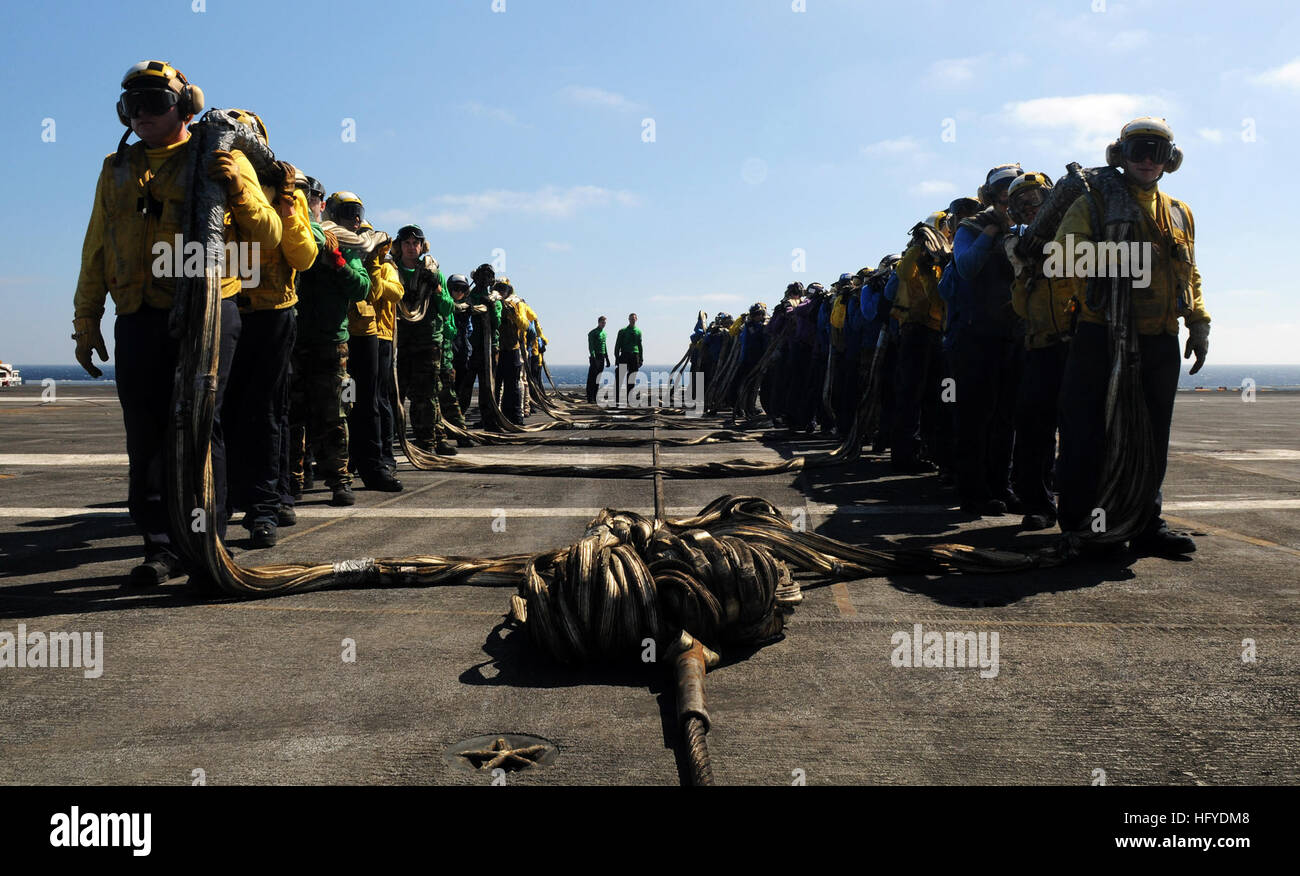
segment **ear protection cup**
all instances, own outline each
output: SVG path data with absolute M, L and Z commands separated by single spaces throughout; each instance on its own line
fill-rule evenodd
M 181 99 L 177 106 L 181 116 L 197 116 L 205 107 L 205 100 L 203 92 L 200 87 L 186 83 L 181 93 Z
M 1183 153 L 1181 149 L 1176 146 L 1173 146 L 1170 159 L 1165 165 L 1165 172 L 1172 173 L 1179 169 L 1183 160 Z
M 123 97 L 119 97 L 119 100 L 116 105 L 116 109 L 119 120 L 122 124 L 128 128 L 131 128 L 131 120 L 127 115 Z
M 1122 164 L 1122 155 L 1119 141 L 1112 141 L 1106 148 L 1105 155 L 1108 166 L 1115 167 L 1120 167 Z

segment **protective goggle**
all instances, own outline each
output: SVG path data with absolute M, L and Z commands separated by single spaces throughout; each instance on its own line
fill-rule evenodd
M 335 205 L 330 212 L 338 223 L 349 222 L 353 220 L 364 221 L 364 208 L 362 204 L 354 202 L 346 202 Z
M 409 239 L 419 241 L 425 241 L 425 236 L 422 230 L 418 226 L 412 225 L 408 225 L 399 229 L 397 236 L 398 241 L 404 241 Z
M 1157 137 L 1135 137 L 1125 140 L 1121 145 L 1122 154 L 1128 161 L 1135 162 L 1150 161 L 1156 164 L 1164 164 L 1170 160 L 1172 153 L 1173 145 L 1170 141 Z
M 1012 204 L 1018 209 L 1022 210 L 1031 208 L 1041 206 L 1045 199 L 1045 196 L 1041 188 L 1036 187 L 1022 192 L 1017 192 L 1012 199 Z
M 155 116 L 164 114 L 179 102 L 179 95 L 174 91 L 167 89 L 149 88 L 151 89 L 134 89 L 124 92 L 119 100 L 126 116 L 133 119 L 142 112 L 146 114 Z

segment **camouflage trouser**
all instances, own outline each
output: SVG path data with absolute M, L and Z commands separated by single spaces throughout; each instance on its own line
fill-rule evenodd
M 345 382 L 350 380 L 347 373 L 348 343 L 335 345 L 298 346 L 293 350 L 290 396 L 290 458 L 292 483 L 295 489 L 301 489 L 304 481 L 304 460 L 308 440 L 320 474 L 329 487 L 353 483 L 348 468 L 349 455 L 347 419 L 350 402 L 344 399 Z
M 414 439 L 421 442 L 433 441 L 438 435 L 442 417 L 439 404 L 441 391 L 441 351 L 438 347 L 403 345 L 397 349 L 397 379 L 402 403 L 410 398 L 410 421 Z
M 456 391 L 456 382 L 454 378 L 454 370 L 450 367 L 443 367 L 441 371 L 439 407 L 443 420 L 461 429 L 467 429 L 468 427 L 460 407 Z M 439 351 L 439 359 L 441 362 L 441 351 Z

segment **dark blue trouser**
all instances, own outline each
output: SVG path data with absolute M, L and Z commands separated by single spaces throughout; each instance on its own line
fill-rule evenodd
M 940 332 L 919 323 L 906 323 L 901 326 L 895 375 L 896 384 L 894 401 L 893 434 L 891 442 L 891 459 L 896 462 L 908 462 L 920 458 L 922 443 L 932 454 L 937 447 L 938 409 L 942 363 Z
M 625 404 L 635 383 L 636 376 L 640 369 L 642 362 L 640 354 L 626 353 L 616 354 L 615 369 L 620 364 L 626 366 L 626 384 L 623 390 L 623 403 Z M 617 381 L 617 369 L 615 378 Z
M 880 409 L 877 435 L 872 437 L 873 442 L 887 447 L 892 441 L 893 423 L 895 412 L 895 373 L 898 360 L 898 339 L 896 325 L 890 337 L 884 340 L 887 345 L 879 363 L 881 374 L 879 380 Z M 880 339 L 877 330 L 878 346 Z
M 292 354 L 291 350 L 289 367 L 286 372 L 285 384 L 279 403 L 280 456 L 278 486 L 280 504 L 293 507 L 295 503 L 292 488 L 292 473 L 289 407 L 290 387 L 293 381 Z
M 1014 457 L 1015 492 L 1024 504 L 1026 514 L 1042 514 L 1052 518 L 1056 517 L 1056 504 L 1049 483 L 1055 459 L 1058 404 L 1069 346 L 1069 342 L 1059 342 L 1050 346 L 1027 350 L 1017 406 Z
M 393 388 L 393 341 L 380 338 L 378 342 L 378 402 L 380 445 L 380 458 L 382 463 L 391 469 L 396 467 L 396 461 L 393 449 L 394 435 Z
M 837 431 L 840 437 L 846 437 L 852 427 L 857 411 L 862 392 L 860 369 L 862 351 L 858 345 L 836 354 L 835 366 L 836 370 L 832 392 L 832 400 Z
M 599 379 L 603 371 L 605 361 L 603 357 L 589 357 L 589 368 L 587 376 L 586 389 L 586 398 L 589 403 L 595 403 L 598 387 Z
M 166 498 L 163 494 L 166 483 L 166 438 L 171 415 L 171 399 L 178 354 L 178 343 L 168 335 L 168 311 L 143 305 L 136 313 L 117 316 L 114 329 L 116 363 L 115 378 L 126 431 L 129 466 L 128 510 L 144 541 L 146 559 L 171 551 Z M 222 300 L 217 392 L 211 441 L 211 460 L 215 497 L 215 532 L 224 539 L 226 526 L 226 457 L 221 420 L 221 412 L 228 378 L 240 332 L 240 316 L 233 298 Z
M 1060 458 L 1057 471 L 1060 497 L 1059 518 L 1062 531 L 1080 530 L 1089 527 L 1099 491 L 1105 452 L 1105 405 L 1111 360 L 1107 326 L 1081 321 L 1071 342 L 1060 393 Z M 1166 468 L 1170 430 L 1180 370 L 1178 339 L 1174 334 L 1139 335 L 1142 386 L 1158 461 L 1158 483 L 1162 482 Z M 1161 493 L 1157 491 L 1153 516 L 1147 526 L 1147 532 L 1160 527 Z
M 1014 418 L 1023 358 L 1023 342 L 979 336 L 968 327 L 954 342 L 950 356 L 956 391 L 956 443 L 954 451 L 954 469 L 960 501 L 964 504 L 981 504 L 993 499 L 1002 499 L 1010 493 L 1010 474 L 1014 435 Z
M 241 314 L 242 328 L 231 369 L 230 384 L 223 406 L 223 419 L 228 431 L 230 507 L 247 511 L 245 525 L 250 529 L 263 524 L 275 524 L 279 505 L 282 452 L 281 439 L 281 420 L 287 416 L 287 387 L 290 357 L 297 332 L 296 315 L 292 308 L 277 310 L 263 310 Z
M 812 348 L 791 339 L 783 352 L 781 362 L 785 367 L 778 370 L 769 366 L 769 374 L 773 375 L 771 402 L 777 413 L 787 419 L 785 424 L 790 430 L 800 431 L 807 427 L 814 413 L 811 396 L 814 390 L 809 384 L 812 378 Z
M 372 476 L 384 468 L 381 457 L 380 420 L 378 397 L 379 340 L 376 335 L 349 338 L 348 371 L 354 384 L 355 398 L 348 419 L 349 457 L 356 470 L 363 478 Z
M 526 366 L 523 360 L 522 353 L 518 348 L 501 351 L 498 363 L 498 376 L 501 393 L 500 405 L 503 416 L 509 421 L 518 425 L 523 424 L 523 399 L 521 393 L 521 380 Z

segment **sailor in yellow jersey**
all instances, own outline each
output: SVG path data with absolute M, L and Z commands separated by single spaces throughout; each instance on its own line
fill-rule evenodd
M 1159 467 L 1157 483 L 1163 480 L 1167 459 L 1170 427 L 1180 371 L 1178 338 L 1180 316 L 1190 331 L 1183 358 L 1196 357 L 1190 374 L 1199 371 L 1207 356 L 1210 319 L 1202 298 L 1201 279 L 1194 259 L 1194 221 L 1189 206 L 1159 191 L 1158 179 L 1180 167 L 1184 155 L 1175 145 L 1172 130 L 1164 120 L 1144 116 L 1125 125 L 1118 139 L 1107 148 L 1107 163 L 1123 170 L 1126 194 L 1134 200 L 1143 220 L 1135 231 L 1135 242 L 1150 247 L 1148 286 L 1133 285 L 1132 307 L 1141 360 L 1140 375 Z M 1062 387 L 1060 407 L 1059 519 L 1063 533 L 1090 528 L 1105 454 L 1105 403 L 1111 359 L 1106 313 L 1087 305 L 1087 278 L 1062 278 L 1063 283 L 1080 305 L 1079 322 L 1071 344 Z M 1193 552 L 1197 546 L 1191 536 L 1171 531 L 1160 517 L 1161 497 L 1158 491 L 1145 530 L 1129 544 L 1137 552 L 1176 555 Z M 1093 226 L 1091 196 L 1085 193 L 1072 204 L 1057 230 L 1055 242 L 1062 247 L 1095 242 L 1103 234 Z M 1106 204 L 1097 203 L 1098 216 L 1106 216 Z
M 1057 511 L 1051 485 L 1055 458 L 1058 402 L 1072 328 L 1072 316 L 1068 290 L 1062 280 L 1041 276 L 1041 264 L 1026 265 L 1012 257 L 1015 276 L 1012 287 L 1012 307 L 1024 322 L 1025 364 L 1016 401 L 1014 488 L 1024 507 L 1023 530 L 1048 529 L 1056 524 Z M 1015 225 L 1010 241 L 1013 245 L 1027 225 L 1033 221 L 1053 184 L 1046 174 L 1031 172 L 1014 179 L 1008 190 L 1008 212 Z
M 390 472 L 395 474 L 397 465 L 393 449 L 394 438 L 393 383 L 394 339 L 397 306 L 404 294 L 404 288 L 395 265 L 389 257 L 390 243 L 376 247 L 369 260 L 362 260 L 372 279 L 371 297 L 375 307 L 378 344 L 378 402 L 380 423 L 381 461 Z
M 295 310 L 297 273 L 312 267 L 318 252 L 312 232 L 306 196 L 297 187 L 299 172 L 286 162 L 279 162 L 268 179 L 261 179 L 263 193 L 282 220 L 282 235 L 279 247 L 261 250 L 259 284 L 236 295 L 242 325 L 223 411 L 228 432 L 230 508 L 245 511 L 243 526 L 249 530 L 254 548 L 275 546 L 282 517 L 289 519 L 281 506 L 280 491 L 282 449 L 280 422 L 287 414 L 287 386 L 290 358 L 297 331 Z M 270 138 L 262 120 L 254 113 L 237 108 L 229 114 L 252 129 L 265 144 Z
M 363 245 L 352 251 L 358 256 L 369 277 L 369 292 L 366 298 L 352 303 L 349 312 L 348 369 L 353 381 L 355 393 L 353 407 L 349 414 L 349 452 L 352 469 L 359 474 L 367 489 L 385 492 L 400 492 L 403 486 L 393 475 L 383 458 L 379 395 L 382 377 L 379 368 L 379 323 L 378 308 L 393 300 L 393 290 L 383 283 L 382 265 L 391 244 L 386 234 L 376 235 L 364 220 L 354 223 L 348 218 L 363 215 L 348 209 L 364 210 L 361 200 L 347 191 L 331 196 L 331 219 L 348 229 L 359 232 Z
M 129 467 L 128 505 L 132 520 L 144 539 L 144 561 L 131 570 L 130 583 L 142 586 L 157 585 L 184 571 L 171 547 L 164 495 L 165 439 L 179 343 L 168 333 L 168 318 L 177 279 L 161 267 L 154 246 L 172 247 L 185 230 L 189 181 L 186 174 L 191 146 L 187 124 L 204 106 L 203 92 L 166 61 L 143 61 L 131 67 L 123 78 L 117 108 L 120 121 L 128 128 L 116 153 L 103 160 L 82 252 L 81 268 L 74 300 L 76 357 L 86 371 L 97 378 L 102 373 L 93 365 L 92 352 L 108 360 L 100 325 L 109 294 L 115 303 L 116 382 L 126 430 Z M 253 167 L 239 151 L 215 151 L 210 173 L 227 190 L 226 239 L 274 251 L 281 241 L 282 219 L 266 200 Z M 225 537 L 226 465 L 221 409 L 241 324 L 235 298 L 242 287 L 236 265 L 227 263 L 221 283 L 220 336 L 216 408 L 211 439 L 211 460 L 216 496 L 216 533 Z M 133 131 L 141 140 L 127 147 L 126 140 Z

